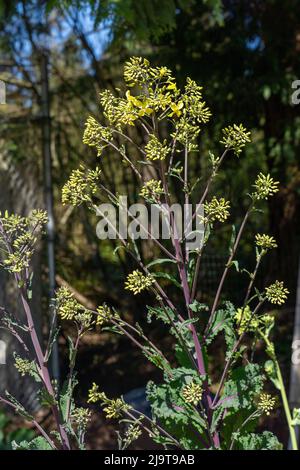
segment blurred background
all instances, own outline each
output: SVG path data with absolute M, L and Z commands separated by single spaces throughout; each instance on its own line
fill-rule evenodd
M 300 77 L 300 2 L 296 0 L 249 0 L 166 0 L 0 1 L 0 78 L 6 85 L 6 104 L 0 104 L 0 209 L 26 214 L 34 207 L 47 207 L 52 224 L 34 259 L 35 276 L 34 311 L 42 334 L 47 332 L 49 315 L 48 306 L 55 286 L 68 285 L 86 306 L 95 306 L 105 301 L 148 328 L 149 334 L 166 349 L 172 346 L 160 325 L 147 325 L 144 306 L 152 300 L 144 297 L 131 298 L 123 288 L 124 277 L 135 267 L 130 259 L 114 251 L 116 244 L 98 241 L 95 230 L 97 219 L 83 207 L 75 209 L 61 205 L 61 189 L 71 171 L 82 162 L 93 167 L 100 164 L 106 183 L 111 190 L 129 195 L 129 203 L 137 202 L 139 191 L 129 169 L 110 151 L 99 161 L 92 150 L 82 144 L 83 125 L 90 114 L 101 120 L 98 94 L 100 90 L 122 87 L 123 64 L 131 56 L 144 56 L 155 65 L 165 65 L 172 69 L 180 86 L 188 75 L 203 86 L 203 94 L 213 114 L 212 119 L 200 136 L 200 151 L 192 157 L 191 169 L 193 179 L 201 177 L 199 193 L 208 173 L 208 150 L 219 155 L 221 128 L 234 123 L 242 123 L 252 131 L 252 142 L 238 159 L 232 158 L 227 161 L 216 183 L 215 192 L 232 201 L 231 223 L 238 224 L 247 206 L 247 195 L 258 171 L 269 172 L 280 184 L 280 190 L 269 202 L 264 212 L 251 219 L 239 252 L 240 263 L 243 268 L 250 268 L 255 260 L 254 237 L 255 232 L 267 232 L 276 238 L 278 247 L 265 263 L 259 279 L 261 287 L 277 278 L 284 281 L 290 292 L 288 303 L 277 313 L 276 342 L 287 385 L 290 379 L 291 344 L 293 340 L 300 245 L 300 104 L 292 104 L 292 83 Z M 94 380 L 111 396 L 140 390 L 150 379 L 161 380 L 159 374 L 125 338 L 92 332 L 84 338 L 77 365 L 80 385 L 76 393 L 78 403 L 85 404 L 88 389 Z M 227 255 L 231 229 L 230 225 L 220 229 L 214 243 L 205 254 L 197 296 L 198 300 L 211 302 Z M 21 389 L 12 362 L 12 351 L 16 349 L 15 343 L 0 330 L 0 339 L 5 342 L 6 365 L 0 365 L 0 391 L 10 387 L 30 407 L 35 408 L 34 391 L 30 382 Z M 89 432 L 89 448 L 108 449 L 116 447 L 115 424 L 106 422 L 100 413 L 95 413 Z M 0 273 L 0 304 L 18 310 L 14 288 L 7 276 Z M 238 304 L 246 278 L 232 274 L 225 286 L 224 297 Z M 287 439 L 286 427 L 279 408 L 267 425 L 286 445 Z M 63 379 L 66 368 L 66 337 L 70 333 L 65 325 L 59 343 L 59 371 Z M 6 414 L 0 422 L 8 432 L 14 432 L 25 424 Z M 224 357 L 221 345 L 214 355 L 216 359 L 213 372 L 218 379 Z M 142 251 L 145 258 L 154 259 L 155 250 L 149 246 Z M 292 397 L 293 404 L 300 405 L 299 385 Z M 46 426 L 48 417 L 42 416 Z

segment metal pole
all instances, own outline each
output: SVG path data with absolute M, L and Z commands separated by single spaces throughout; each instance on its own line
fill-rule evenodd
M 48 268 L 49 272 L 48 276 L 49 288 L 48 294 L 49 298 L 49 304 L 54 297 L 56 285 L 55 280 L 55 227 L 53 209 L 52 169 L 51 142 L 51 121 L 50 117 L 48 71 L 48 59 L 47 52 L 43 51 L 41 54 L 41 103 L 42 125 L 43 164 L 44 184 L 44 195 L 45 205 L 48 216 L 48 222 L 46 227 L 47 237 L 47 250 Z M 59 366 L 58 347 L 56 341 L 53 346 L 51 358 L 52 373 L 54 378 L 59 382 Z M 56 322 L 54 315 L 53 307 L 50 306 L 50 322 L 55 328 Z

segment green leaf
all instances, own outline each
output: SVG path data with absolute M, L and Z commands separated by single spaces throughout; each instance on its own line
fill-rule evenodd
M 188 264 L 187 273 L 187 279 L 189 286 L 191 286 L 193 281 L 195 268 L 195 258 L 191 258 Z
M 206 342 L 209 345 L 215 337 L 221 332 L 225 333 L 224 334 L 225 340 L 227 347 L 227 358 L 229 354 L 230 355 L 236 341 L 235 323 L 234 318 L 235 313 L 235 309 L 234 305 L 230 302 L 224 302 L 224 308 L 216 311 Z
M 225 383 L 219 406 L 215 411 L 216 415 L 215 420 L 219 420 L 219 414 L 226 410 L 225 416 L 221 430 L 221 438 L 225 448 L 229 448 L 231 444 L 232 434 L 239 431 L 242 426 L 244 433 L 249 432 L 253 432 L 257 423 L 258 416 L 255 416 L 245 424 L 245 422 L 257 409 L 255 401 L 258 395 L 262 392 L 264 384 L 265 378 L 259 365 L 250 363 L 243 367 L 235 368 L 231 373 L 231 376 Z
M 180 365 L 184 367 L 192 367 L 191 358 L 187 353 L 187 349 L 193 356 L 193 352 L 195 348 L 193 337 L 192 333 L 189 327 L 190 324 L 198 321 L 197 317 L 195 319 L 189 320 L 183 321 L 185 322 L 177 321 L 175 322 L 176 330 L 173 326 L 170 330 L 170 333 L 175 337 L 177 341 L 175 347 L 175 351 L 176 357 Z M 182 343 L 184 340 L 185 347 L 183 347 Z M 205 356 L 205 351 L 203 348 L 203 353 Z
M 300 424 L 300 408 L 295 408 L 293 409 L 293 413 L 292 417 L 293 415 L 292 424 L 294 426 L 299 426 Z
M 38 394 L 39 396 L 40 405 L 50 407 L 56 404 L 56 400 L 55 399 L 48 391 L 43 388 L 44 389 L 39 390 Z
M 13 431 L 9 432 L 7 428 L 11 421 L 6 415 L 4 411 L 0 410 L 0 450 L 12 450 L 12 442 L 15 441 L 18 443 L 23 440 L 27 440 L 27 441 L 31 440 L 35 436 L 35 432 L 33 430 L 21 427 Z
M 30 441 L 21 441 L 19 444 L 15 441 L 13 441 L 12 446 L 14 450 L 52 450 L 52 448 L 48 442 L 44 437 L 40 436 L 37 437 Z
M 196 300 L 194 300 L 189 306 L 189 307 L 192 311 L 196 313 L 201 313 L 199 312 L 206 311 L 206 313 L 209 309 L 207 305 L 203 303 L 201 303 Z
M 171 370 L 171 376 L 165 376 L 165 383 L 161 385 L 156 385 L 150 381 L 147 386 L 147 398 L 150 400 L 153 417 L 159 421 L 164 429 L 168 431 L 171 435 L 177 438 L 185 449 L 199 449 L 203 448 L 202 440 L 198 437 L 204 435 L 205 425 L 204 420 L 193 406 L 185 402 L 182 396 L 182 388 L 192 380 L 202 383 L 197 372 L 193 369 L 189 369 L 183 367 Z
M 233 265 L 235 268 L 238 273 L 240 269 L 239 266 L 239 262 L 236 260 L 232 260 L 230 266 Z
M 151 267 L 159 264 L 170 263 L 176 264 L 176 261 L 168 258 L 160 258 L 153 261 L 148 264 L 147 263 L 147 268 L 149 268 Z
M 268 322 L 268 326 L 264 329 L 264 333 L 267 338 L 269 338 L 271 332 L 275 325 L 275 319 L 271 317 L 270 316 L 270 321 Z
M 32 298 L 32 283 L 34 274 L 33 271 L 30 275 L 29 280 L 27 286 L 27 295 L 29 300 L 33 299 Z
M 125 250 L 127 249 L 123 246 L 125 245 L 118 245 L 113 251 L 114 256 L 120 249 L 125 249 Z
M 238 434 L 235 441 L 235 449 L 240 450 L 282 450 L 283 446 L 282 445 L 274 434 L 268 431 L 264 431 L 264 432 L 260 434 L 252 433 L 242 434 Z
M 143 353 L 147 358 L 150 362 L 152 362 L 155 366 L 164 371 L 170 371 L 170 366 L 162 354 L 159 354 L 154 348 L 150 347 L 145 347 Z
M 265 85 L 264 85 L 262 89 L 262 94 L 265 100 L 269 100 L 269 99 L 271 95 L 272 91 L 270 87 L 271 86 Z
M 60 327 L 58 328 L 51 328 L 51 330 L 49 336 L 47 351 L 47 355 L 45 357 L 45 362 L 47 362 L 48 361 L 52 351 L 53 347 L 56 342 L 58 335 L 60 331 Z
M 236 230 L 235 225 L 232 225 L 232 230 L 231 237 L 229 245 L 229 253 L 232 254 L 234 246 L 236 239 Z
M 167 273 L 163 272 L 158 272 L 154 273 L 151 273 L 151 276 L 157 278 L 162 278 L 166 279 L 170 281 L 177 287 L 181 289 L 181 284 L 177 281 L 175 277 Z
M 273 360 L 269 360 L 265 362 L 264 369 L 268 377 L 273 383 L 278 390 L 281 390 L 281 384 L 277 376 L 276 366 Z
M 162 321 L 166 324 L 171 324 L 170 318 L 173 322 L 175 319 L 175 315 L 173 311 L 168 307 L 163 308 L 157 307 L 147 306 L 147 320 L 150 324 L 152 317 L 158 318 L 157 319 Z
M 35 435 L 35 432 L 31 429 L 24 428 L 20 428 L 10 432 L 6 435 L 6 441 L 10 443 L 9 447 L 11 448 L 11 444 L 13 440 L 14 441 L 18 443 L 24 440 L 29 441 L 33 439 Z
M 260 367 L 258 364 L 253 364 L 249 363 L 244 367 L 239 367 L 232 371 L 230 379 L 225 382 L 222 398 L 231 398 L 225 402 L 224 400 L 224 405 L 225 409 L 232 408 L 237 411 L 243 409 L 251 410 L 256 409 L 255 401 L 254 400 L 262 391 L 265 379 Z
M 102 333 L 103 332 L 105 332 L 103 331 L 108 332 L 120 335 L 124 335 L 124 334 L 118 327 L 118 326 L 113 325 L 111 326 L 106 326 L 101 328 Z
M 0 429 L 4 429 L 6 426 L 10 421 L 6 415 L 5 415 L 4 411 L 0 410 Z
M 9 401 L 13 403 L 15 406 L 15 410 L 18 414 L 26 419 L 26 420 L 31 421 L 34 419 L 33 417 L 18 400 L 7 391 L 5 391 L 5 395 L 8 397 Z
M 74 343 L 71 337 L 68 336 L 67 338 L 69 349 L 68 347 L 69 355 L 69 364 L 72 369 L 74 366 L 75 361 L 76 357 L 77 351 L 75 347 Z
M 63 420 L 65 423 L 67 420 L 68 404 L 70 400 L 71 402 L 70 411 L 71 411 L 74 405 L 73 400 L 73 393 L 75 388 L 78 383 L 78 382 L 74 373 L 70 381 L 68 378 L 63 384 L 63 386 L 60 395 L 59 402 Z
M 192 367 L 192 362 L 184 347 L 183 349 L 182 345 L 179 343 L 178 342 L 175 346 L 175 355 L 179 365 L 183 367 L 189 368 Z
M 174 441 L 164 435 L 160 434 L 159 430 L 153 426 L 152 433 L 152 438 L 154 441 L 155 442 L 166 448 L 170 448 L 165 446 L 174 446 Z

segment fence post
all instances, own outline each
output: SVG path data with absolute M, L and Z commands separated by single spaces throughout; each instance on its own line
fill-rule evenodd
M 49 301 L 54 298 L 56 285 L 55 278 L 55 226 L 53 208 L 53 196 L 52 173 L 51 138 L 51 128 L 49 92 L 48 71 L 48 57 L 46 51 L 41 51 L 41 105 L 42 127 L 43 156 L 44 182 L 44 192 L 45 204 L 48 216 L 48 220 L 46 228 L 47 234 L 47 247 L 48 267 L 49 273 L 48 277 L 49 289 Z M 59 382 L 59 360 L 57 343 L 55 342 L 52 350 L 51 361 L 53 377 Z M 53 328 L 57 325 L 54 319 L 53 306 L 52 308 L 50 304 L 50 320 Z
M 6 104 L 6 85 L 4 81 L 0 80 L 0 105 L 2 104 Z

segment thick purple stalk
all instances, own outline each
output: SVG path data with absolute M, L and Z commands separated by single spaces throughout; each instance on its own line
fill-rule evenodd
M 36 356 L 39 365 L 42 378 L 46 389 L 49 394 L 55 399 L 55 395 L 50 376 L 49 372 L 44 360 L 44 356 L 39 341 L 34 324 L 30 307 L 27 301 L 26 295 L 21 288 L 21 299 L 26 316 L 29 332 Z M 68 437 L 66 432 L 61 421 L 60 413 L 57 405 L 52 405 L 51 409 L 55 419 L 61 439 L 63 448 L 65 450 L 70 450 L 70 445 Z M 18 282 L 21 280 L 16 276 Z
M 181 247 L 178 239 L 178 235 L 175 221 L 173 218 L 174 241 L 174 245 L 178 261 L 177 265 L 182 285 L 186 306 L 190 320 L 192 317 L 192 312 L 189 306 L 191 299 L 190 289 L 188 284 L 186 272 L 183 260 L 183 256 Z M 201 345 L 197 334 L 195 326 L 191 323 L 190 327 L 191 329 L 194 343 L 197 361 L 197 364 L 200 375 L 206 375 L 206 371 L 204 361 Z M 213 401 L 211 397 L 207 381 L 204 381 L 204 395 L 207 401 L 208 419 L 209 423 L 211 423 L 212 417 L 212 405 Z M 220 447 L 220 443 L 219 436 L 216 431 L 212 436 L 213 442 L 215 447 L 218 448 Z
M 185 268 L 183 260 L 183 256 L 178 237 L 177 229 L 175 220 L 173 218 L 174 241 L 174 245 L 176 253 L 176 257 L 178 261 L 177 264 L 183 290 L 186 306 L 188 312 L 189 318 L 192 318 L 192 313 L 189 306 L 190 304 L 190 290 L 188 284 Z M 195 348 L 197 360 L 198 369 L 201 375 L 205 375 L 205 368 L 201 346 L 198 338 L 196 330 L 192 323 L 190 326 L 192 332 Z

